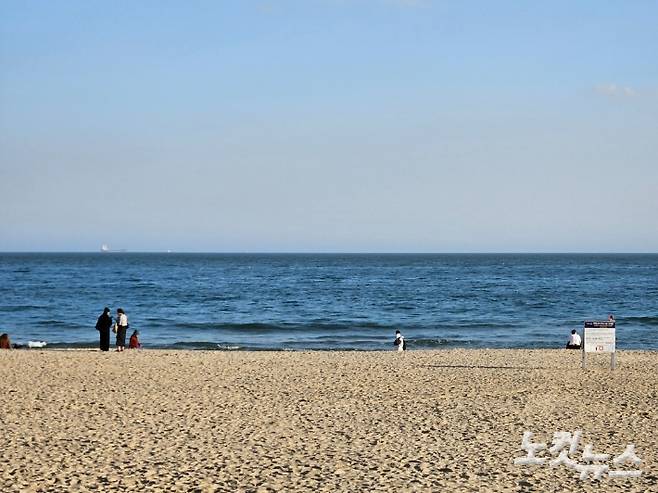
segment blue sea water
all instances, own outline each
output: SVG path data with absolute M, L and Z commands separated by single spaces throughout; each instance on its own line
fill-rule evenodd
M 96 347 L 95 321 L 104 306 L 125 308 L 132 329 L 139 329 L 145 348 L 231 349 L 334 349 L 379 350 L 391 349 L 395 329 L 401 329 L 412 349 L 465 347 L 470 348 L 562 348 L 571 329 L 582 327 L 583 320 L 606 319 L 609 312 L 616 315 L 618 348 L 658 349 L 658 255 L 596 254 L 386 254 L 149 254 L 127 253 L 15 254 L 1 253 L 0 258 L 0 332 L 8 332 L 14 343 L 45 339 L 51 347 Z

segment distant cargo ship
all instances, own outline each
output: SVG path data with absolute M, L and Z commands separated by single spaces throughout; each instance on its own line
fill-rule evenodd
M 102 244 L 100 250 L 101 253 L 122 253 L 127 251 L 123 249 L 118 250 L 114 250 L 109 247 L 110 246 L 106 244 Z

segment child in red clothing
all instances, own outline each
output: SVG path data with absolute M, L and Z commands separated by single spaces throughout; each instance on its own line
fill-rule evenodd
M 129 349 L 140 349 L 141 345 L 139 341 L 139 333 L 136 329 L 131 336 L 129 342 Z

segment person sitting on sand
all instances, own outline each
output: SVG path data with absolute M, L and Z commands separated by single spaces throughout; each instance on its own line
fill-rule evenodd
M 3 333 L 0 337 L 0 349 L 12 349 L 10 339 L 7 333 Z
M 131 336 L 129 340 L 129 349 L 139 349 L 141 348 L 141 344 L 139 341 L 139 331 L 135 330 Z
M 399 330 L 396 330 L 395 336 L 394 345 L 397 346 L 397 351 L 400 352 L 406 350 L 406 343 L 403 336 L 402 335 Z
M 581 349 L 581 338 L 580 336 L 575 329 L 573 329 L 570 336 L 569 340 L 566 346 L 566 349 Z

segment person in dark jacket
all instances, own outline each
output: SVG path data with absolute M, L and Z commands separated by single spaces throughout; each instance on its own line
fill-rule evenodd
M 105 307 L 104 311 L 99 317 L 96 324 L 96 328 L 99 332 L 100 338 L 100 351 L 109 351 L 110 341 L 110 331 L 112 324 L 112 318 L 110 315 L 110 309 L 107 307 Z

